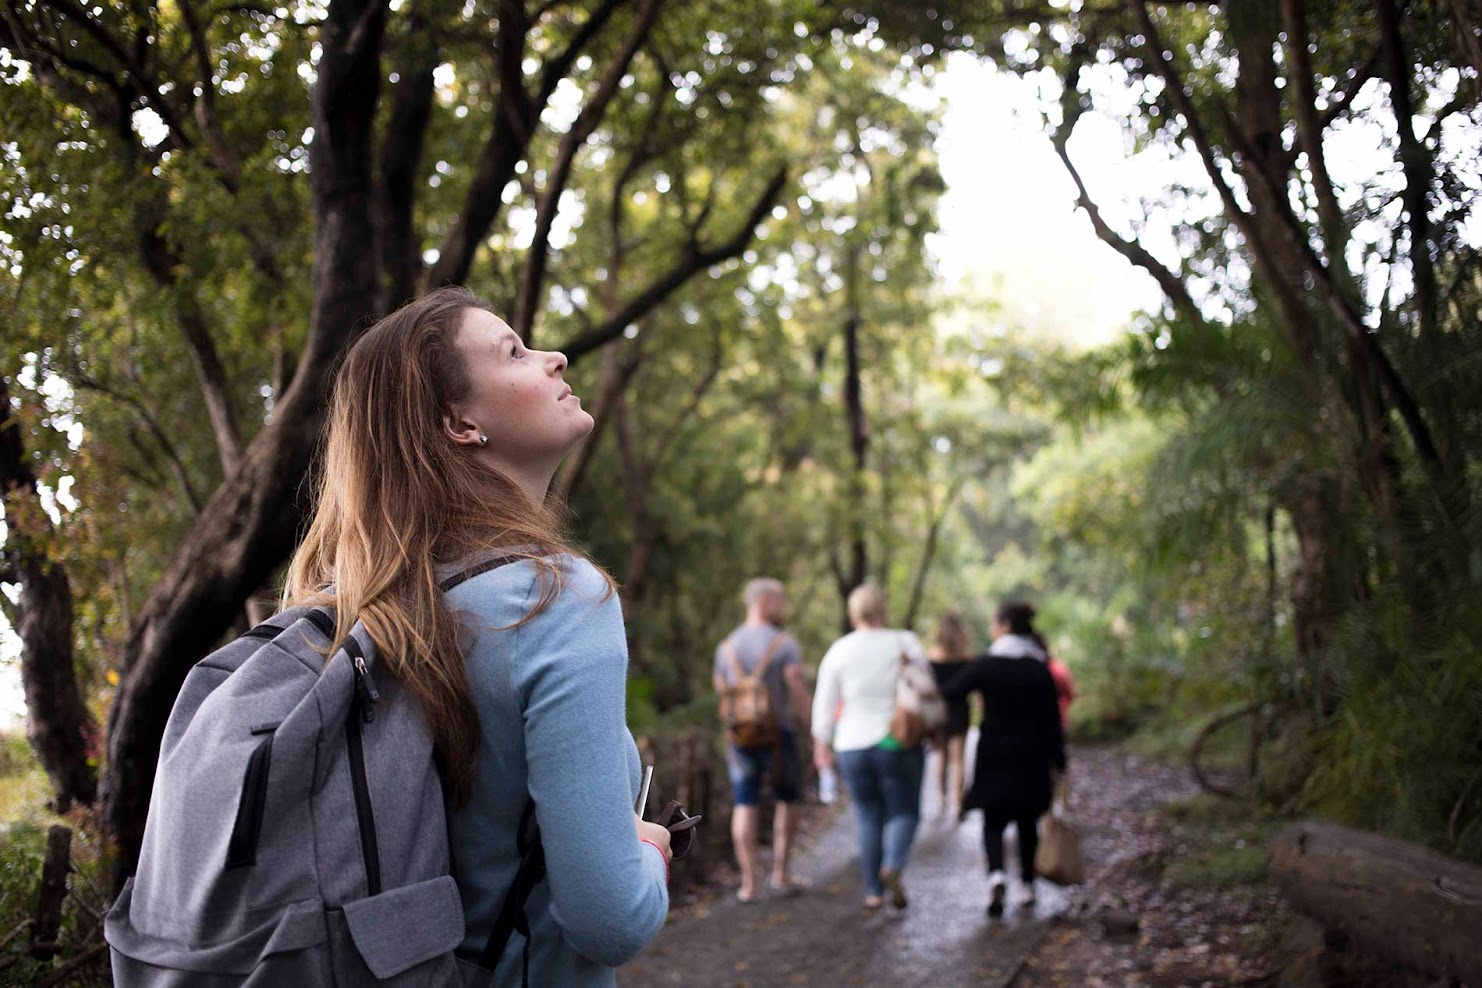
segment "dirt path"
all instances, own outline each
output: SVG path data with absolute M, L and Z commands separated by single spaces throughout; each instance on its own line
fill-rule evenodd
M 1072 752 L 1072 818 L 1081 830 L 1088 882 L 1070 894 L 1041 882 L 1034 914 L 1012 909 L 1003 920 L 988 920 L 979 815 L 963 823 L 938 818 L 938 803 L 929 780 L 923 799 L 923 820 L 906 878 L 912 905 L 902 913 L 862 914 L 853 821 L 846 809 L 802 851 L 797 872 L 814 884 L 800 897 L 740 905 L 727 891 L 673 919 L 648 952 L 618 973 L 621 986 L 668 984 L 722 988 L 766 988 L 797 985 L 908 988 L 1046 988 L 1063 985 L 1155 988 L 1236 983 L 1269 964 L 1271 916 L 1282 911 L 1276 895 L 1258 885 L 1221 888 L 1168 880 L 1169 862 L 1197 859 L 1203 848 L 1190 848 L 1191 835 L 1204 839 L 1211 828 L 1205 820 L 1181 824 L 1167 816 L 1165 807 L 1194 795 L 1196 789 L 1183 770 L 1147 761 L 1112 748 L 1087 748 Z M 1118 918 L 1136 925 L 1107 932 Z
M 1076 892 L 1076 902 L 1032 952 L 1012 988 L 1225 988 L 1276 984 L 1282 966 L 1307 947 L 1290 939 L 1291 911 L 1264 878 L 1265 843 L 1275 825 L 1248 806 L 1205 797 L 1190 799 L 1197 791 L 1186 772 L 1103 748 L 1079 753 L 1086 783 L 1075 797 L 1075 820 L 1081 827 L 1089 882 Z
M 857 847 L 852 816 L 845 810 L 799 858 L 797 873 L 812 883 L 810 891 L 791 899 L 766 898 L 750 906 L 737 903 L 727 891 L 710 904 L 672 921 L 649 950 L 618 973 L 621 985 L 673 984 L 738 988 L 802 985 L 829 986 L 888 985 L 892 988 L 995 988 L 1009 984 L 1049 927 L 1050 918 L 1070 907 L 1064 892 L 1041 883 L 1038 905 L 1033 916 L 1012 908 L 1003 920 L 990 921 L 985 914 L 987 895 L 979 816 L 974 814 L 964 823 L 940 818 L 938 799 L 929 781 L 923 799 L 923 818 L 905 881 L 912 904 L 902 913 L 887 908 L 868 916 L 859 909 L 864 890 L 857 872 Z

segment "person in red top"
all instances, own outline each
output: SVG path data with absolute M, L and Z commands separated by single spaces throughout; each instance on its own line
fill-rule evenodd
M 1055 685 L 1061 721 L 1063 729 L 1068 729 L 1068 707 L 1076 695 L 1075 683 L 1067 664 L 1052 656 L 1047 659 L 1049 670 Z
M 1055 687 L 1062 730 L 1068 730 L 1068 709 L 1070 704 L 1077 695 L 1072 675 L 1067 665 L 1051 655 L 1049 644 L 1042 634 L 1034 632 L 1033 639 L 1045 653 L 1047 665 Z

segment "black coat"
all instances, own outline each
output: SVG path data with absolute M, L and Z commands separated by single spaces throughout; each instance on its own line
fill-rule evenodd
M 1053 679 L 1045 662 L 1033 657 L 1018 658 L 983 656 L 976 659 L 942 691 L 947 699 L 964 698 L 976 690 L 983 698 L 983 713 L 973 781 L 964 806 L 1007 816 L 1036 816 L 1048 810 L 1052 800 L 1051 770 L 1064 771 L 1066 762 L 1064 738 Z

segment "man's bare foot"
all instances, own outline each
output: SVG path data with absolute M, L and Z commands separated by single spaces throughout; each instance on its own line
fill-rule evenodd
M 781 877 L 774 875 L 771 880 L 769 888 L 774 895 L 786 898 L 798 895 L 810 887 L 807 882 L 797 878 Z

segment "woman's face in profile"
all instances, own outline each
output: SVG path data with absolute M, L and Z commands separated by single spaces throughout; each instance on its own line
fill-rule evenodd
M 562 353 L 529 350 L 503 320 L 484 309 L 465 310 L 456 341 L 465 361 L 471 387 L 468 397 L 458 405 L 458 416 L 488 436 L 487 452 L 501 465 L 522 470 L 553 468 L 571 447 L 591 431 L 594 421 L 562 378 L 568 362 Z

